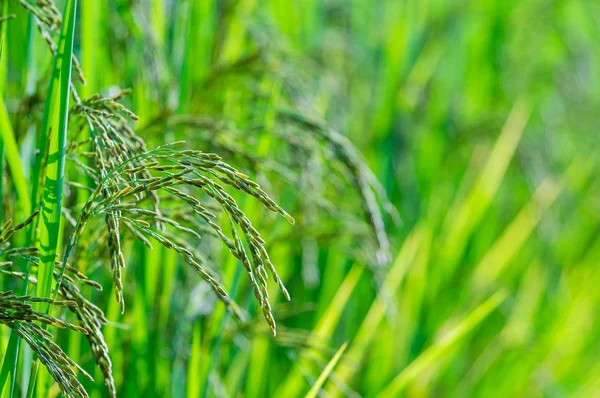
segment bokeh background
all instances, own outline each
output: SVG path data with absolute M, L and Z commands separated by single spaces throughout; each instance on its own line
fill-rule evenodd
M 215 265 L 227 289 L 251 317 L 244 325 L 233 321 L 202 280 L 165 249 L 127 243 L 126 312 L 121 316 L 112 294 L 109 263 L 100 259 L 98 247 L 81 248 L 81 262 L 87 273 L 106 286 L 103 292 L 89 292 L 111 321 L 104 329 L 120 396 L 297 397 L 306 394 L 343 343 L 349 343 L 324 382 L 320 396 L 590 397 L 600 395 L 600 117 L 600 3 L 581 0 L 550 1 L 238 0 L 86 0 L 79 3 L 75 49 L 89 84 L 79 89 L 83 96 L 129 87 L 133 93 L 123 101 L 141 118 L 132 126 L 150 147 L 184 139 L 188 147 L 216 153 L 256 180 L 298 221 L 294 227 L 265 211 L 250 198 L 239 197 L 240 204 L 269 243 L 269 251 L 293 298 L 289 304 L 273 289 L 273 309 L 279 330 L 272 338 L 236 260 L 211 238 L 197 244 Z M 8 9 L 18 17 L 7 25 L 4 71 L 7 107 L 19 142 L 27 141 L 28 127 L 39 119 L 51 66 L 51 55 L 18 1 L 8 1 Z M 375 194 L 387 235 L 375 234 L 347 157 L 355 156 L 373 172 L 399 216 L 379 193 Z M 84 338 L 60 332 L 58 343 L 98 380 L 83 383 L 95 397 L 107 395 Z M 356 149 L 349 155 L 318 134 L 321 128 Z M 23 122 L 23 97 L 31 116 Z

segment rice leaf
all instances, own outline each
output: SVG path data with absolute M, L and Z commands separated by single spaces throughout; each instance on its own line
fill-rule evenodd
M 40 264 L 38 275 L 37 296 L 48 297 L 50 293 L 59 233 L 63 193 L 64 173 L 67 133 L 69 97 L 70 91 L 75 23 L 77 0 L 68 0 L 65 4 L 64 18 L 57 53 L 54 59 L 53 70 L 46 99 L 42 132 L 42 142 L 38 146 L 47 156 L 40 175 L 43 182 L 43 193 L 41 199 L 41 223 L 39 230 Z M 40 199 L 33 196 L 34 201 Z
M 309 392 L 307 393 L 306 398 L 312 398 L 316 397 L 321 387 L 325 382 L 331 373 L 332 373 L 335 366 L 339 361 L 347 347 L 348 343 L 346 341 L 338 350 L 327 365 L 311 388 Z
M 456 326 L 446 333 L 440 340 L 436 342 L 422 353 L 387 385 L 378 395 L 379 398 L 400 396 L 404 388 L 421 373 L 444 355 L 473 329 L 478 325 L 506 299 L 508 293 L 501 291 L 494 293 L 490 298 L 480 305 Z
M 28 214 L 31 210 L 31 204 L 28 189 L 28 183 L 23 172 L 22 162 L 21 161 L 17 144 L 15 140 L 14 134 L 4 100 L 0 94 L 0 137 L 4 148 L 4 152 L 12 177 L 17 192 L 19 208 L 22 214 Z

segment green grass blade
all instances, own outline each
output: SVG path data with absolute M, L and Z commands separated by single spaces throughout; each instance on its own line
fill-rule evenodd
M 18 353 L 20 345 L 20 337 L 15 333 L 11 333 L 10 336 L 9 341 L 3 361 L 2 368 L 0 375 L 0 383 L 2 383 L 2 388 L 1 393 L 2 398 L 14 396 L 13 395 L 16 377 L 17 361 Z
M 313 343 L 326 344 L 335 331 L 343 311 L 363 273 L 365 267 L 357 263 L 351 269 L 338 289 L 334 297 L 330 300 L 327 308 L 313 329 L 307 344 L 310 347 Z M 286 377 L 277 389 L 276 396 L 299 396 L 305 384 L 305 380 L 301 372 L 301 367 L 309 367 L 309 359 L 310 349 L 308 348 L 300 352 L 298 361 L 296 361 Z
M 540 185 L 534 194 L 530 202 L 524 207 L 487 252 L 475 269 L 473 276 L 473 281 L 474 285 L 482 290 L 494 282 L 509 263 L 523 246 L 540 221 L 544 213 L 554 202 L 563 189 L 562 184 L 555 182 L 550 179 L 546 179 Z
M 477 180 L 466 198 L 457 198 L 449 210 L 444 225 L 444 232 L 442 236 L 448 236 L 440 250 L 440 255 L 445 266 L 445 272 L 450 273 L 454 268 L 464 252 L 467 242 L 473 231 L 491 205 L 492 201 L 496 195 L 525 128 L 530 112 L 530 107 L 522 100 L 515 104 L 504 126 L 486 163 L 481 170 Z
M 200 381 L 197 376 L 200 372 L 200 365 L 202 360 L 201 355 L 201 327 L 200 322 L 196 322 L 193 326 L 193 334 L 190 350 L 190 354 L 188 370 L 188 379 L 186 395 L 187 398 L 195 398 L 201 396 L 202 388 Z
M 65 5 L 61 35 L 57 54 L 54 61 L 54 65 L 45 106 L 42 136 L 49 138 L 42 202 L 41 224 L 39 231 L 40 253 L 40 262 L 38 274 L 37 296 L 48 297 L 50 293 L 59 233 L 63 188 L 64 171 L 71 73 L 71 64 L 73 49 L 77 0 L 69 0 Z
M 5 44 L 5 24 L 0 23 L 0 100 L 4 98 L 5 85 L 4 81 L 5 77 L 5 69 L 6 59 L 2 57 L 3 51 Z M 0 141 L 0 178 L 3 178 L 4 172 L 4 143 Z M 4 2 L 1 9 L 0 14 L 0 18 L 6 15 L 8 7 L 8 3 Z M 0 197 L 4 198 L 4 193 L 3 184 L 0 184 Z M 0 220 L 4 220 L 3 210 L 0 205 Z
M 23 215 L 29 214 L 31 208 L 31 204 L 28 189 L 28 184 L 24 174 L 18 148 L 5 104 L 4 99 L 0 97 L 0 135 L 4 147 L 6 160 L 14 183 L 18 198 L 18 202 L 19 208 Z
M 442 357 L 445 353 L 462 339 L 465 335 L 479 324 L 506 299 L 507 295 L 505 292 L 497 292 L 491 297 L 479 306 L 460 323 L 455 327 L 442 339 L 438 341 L 431 346 L 420 355 L 388 384 L 378 395 L 379 398 L 400 396 L 403 389 L 422 372 Z
M 80 16 L 81 26 L 81 64 L 87 83 L 83 88 L 82 95 L 87 98 L 98 91 L 99 79 L 102 74 L 98 73 L 99 65 L 101 61 L 101 54 L 102 42 L 100 36 L 102 27 L 101 23 L 102 7 L 106 7 L 101 0 L 90 2 L 83 2 L 81 5 L 81 12 Z
M 56 253 L 60 231 L 60 226 L 68 117 L 68 111 L 75 26 L 77 0 L 68 0 L 65 4 L 61 34 L 56 55 L 54 59 L 52 74 L 45 103 L 43 125 L 37 146 L 39 155 L 36 159 L 32 176 L 32 182 L 33 190 L 32 199 L 41 203 L 41 213 L 37 239 L 39 240 L 40 256 L 37 279 L 36 296 L 50 297 Z M 28 397 L 33 396 L 39 367 L 39 360 L 34 366 L 29 385 Z M 43 185 L 42 197 L 38 197 L 38 186 Z M 43 311 L 48 307 L 40 306 Z
M 345 382 L 351 379 L 356 371 L 356 365 L 362 362 L 369 346 L 376 337 L 376 332 L 385 315 L 385 305 L 386 301 L 383 292 L 389 295 L 394 294 L 402 283 L 410 265 L 411 265 L 420 250 L 428 249 L 429 235 L 428 229 L 423 225 L 416 228 L 406 239 L 404 244 L 386 278 L 383 286 L 381 295 L 375 299 L 363 321 L 356 335 L 351 344 L 351 348 L 340 365 L 337 375 L 340 382 Z M 337 389 L 333 389 L 329 391 L 332 396 L 336 396 L 340 393 Z
M 3 176 L 4 157 L 6 157 L 17 193 L 18 201 L 18 208 L 22 215 L 28 214 L 31 206 L 27 186 L 27 182 L 24 175 L 17 144 L 4 100 L 6 75 L 7 57 L 4 49 L 6 42 L 6 20 L 0 23 L 0 143 L 1 147 L 0 158 L 1 165 L 0 170 L 0 180 Z M 10 336 L 3 359 L 2 366 L 0 373 L 0 391 L 2 397 L 13 396 L 16 379 L 17 362 L 20 343 L 20 337 L 15 333 L 10 333 Z M 3 2 L 1 16 L 6 16 L 8 8 L 8 2 Z M 0 184 L 1 197 L 4 198 L 4 184 Z
M 4 51 L 3 52 L 6 42 L 6 27 L 7 21 L 0 22 L 0 138 L 2 141 L 3 150 L 17 192 L 19 208 L 22 212 L 21 216 L 25 216 L 30 210 L 30 202 L 27 181 L 24 175 L 18 147 L 6 107 L 4 99 L 7 57 Z M 5 16 L 8 11 L 8 2 L 3 2 L 3 6 L 0 12 L 0 17 Z
M 347 342 L 345 342 L 338 350 L 327 365 L 307 394 L 305 398 L 312 398 L 316 397 L 321 387 L 325 382 L 329 376 L 332 372 L 335 366 L 339 361 L 345 350 L 347 346 Z

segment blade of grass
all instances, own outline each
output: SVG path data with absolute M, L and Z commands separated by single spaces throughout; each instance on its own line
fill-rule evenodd
M 262 365 L 268 361 L 270 349 L 270 342 L 268 338 L 262 337 L 258 337 L 253 340 L 251 351 L 250 360 L 248 365 L 246 383 L 244 391 L 249 396 L 265 396 L 265 390 L 267 378 L 266 373 L 266 368 Z
M 345 342 L 338 350 L 327 365 L 307 394 L 305 398 L 312 398 L 316 397 L 321 388 L 331 373 L 345 351 L 347 347 L 348 342 Z
M 73 52 L 77 0 L 68 0 L 65 5 L 62 30 L 57 54 L 54 60 L 53 71 L 46 100 L 42 133 L 42 142 L 46 143 L 46 136 L 48 140 L 47 162 L 40 176 L 44 175 L 43 186 L 41 223 L 39 231 L 40 261 L 38 273 L 37 295 L 41 297 L 49 297 L 50 293 L 59 233 L 63 192 L 64 171 L 71 75 L 71 63 Z M 46 153 L 46 148 L 42 145 L 40 154 Z
M 4 98 L 5 84 L 5 79 L 6 75 L 5 71 L 6 60 L 3 56 L 3 49 L 5 45 L 5 35 L 6 29 L 4 24 L 0 22 L 0 99 L 3 100 Z M 3 140 L 0 143 L 0 182 L 3 178 L 4 174 L 4 145 Z M 4 17 L 7 13 L 8 7 L 8 2 L 2 2 L 2 7 L 0 13 L 0 18 Z M 0 206 L 0 222 L 4 222 L 4 214 L 2 206 Z M 4 194 L 3 184 L 0 184 L 0 197 L 3 198 Z M 2 336 L 0 333 L 0 347 L 2 347 Z
M 98 81 L 101 74 L 97 70 L 100 57 L 99 55 L 100 49 L 103 43 L 99 36 L 102 30 L 101 19 L 102 9 L 105 5 L 102 0 L 90 2 L 82 2 L 81 7 L 81 66 L 84 72 L 87 82 L 83 89 L 82 93 L 85 97 L 89 97 L 98 91 Z
M 210 62 L 210 57 L 214 31 L 215 7 L 213 0 L 201 0 L 197 1 L 192 1 L 185 5 L 186 9 L 187 18 L 185 29 L 185 38 L 184 51 L 179 82 L 179 112 L 183 113 L 187 111 L 190 100 L 190 92 L 195 84 L 199 83 L 207 72 Z M 199 26 L 196 21 L 203 21 Z
M 556 182 L 549 178 L 543 181 L 535 192 L 530 202 L 524 207 L 507 227 L 475 268 L 473 279 L 474 286 L 483 289 L 491 284 L 499 275 L 523 246 L 545 213 L 555 201 L 566 185 L 568 180 L 573 177 L 586 178 L 592 170 L 590 163 L 578 157 L 565 172 L 560 181 Z
M 546 179 L 539 186 L 530 202 L 524 207 L 496 241 L 491 249 L 487 251 L 486 255 L 480 262 L 474 272 L 473 277 L 474 285 L 481 289 L 488 286 L 495 281 L 502 271 L 523 246 L 541 219 L 542 215 L 552 204 L 556 199 L 562 190 L 563 186 L 550 179 Z
M 0 94 L 0 137 L 2 140 L 3 150 L 14 183 L 18 198 L 18 204 L 21 212 L 21 216 L 26 216 L 30 211 L 31 207 L 27 181 L 24 175 L 18 147 L 4 100 L 6 66 L 7 58 L 3 50 L 6 43 L 6 23 L 0 23 Z M 5 15 L 8 9 L 8 2 L 4 2 L 1 15 Z
M 5 39 L 6 35 L 6 23 L 8 19 L 5 19 L 0 22 L 0 93 L 4 99 L 4 93 L 6 86 L 6 77 L 7 63 L 6 56 L 3 56 L 5 52 L 4 50 L 6 43 Z M 8 1 L 4 1 L 0 3 L 2 7 L 0 10 L 0 18 L 8 18 Z M 9 17 L 14 18 L 14 14 Z
M 31 207 L 29 195 L 27 188 L 27 181 L 24 175 L 17 144 L 7 110 L 4 101 L 7 58 L 4 48 L 6 43 L 6 22 L 0 23 L 0 134 L 2 149 L 0 158 L 2 173 L 0 173 L 0 179 L 3 177 L 4 159 L 6 157 L 17 193 L 20 215 L 24 216 L 30 212 Z M 2 397 L 12 396 L 14 392 L 20 343 L 20 337 L 15 333 L 11 332 L 4 356 L 0 373 L 0 390 Z M 6 15 L 8 8 L 8 2 L 3 2 L 2 7 L 2 15 Z M 4 184 L 0 182 L 2 186 L 2 199 L 4 194 L 3 189 Z
M 478 325 L 507 298 L 507 294 L 500 290 L 479 306 L 461 322 L 438 341 L 431 346 L 420 355 L 388 384 L 389 385 L 378 394 L 377 398 L 400 396 L 404 388 L 422 372 L 433 364 L 472 330 Z
M 197 375 L 200 374 L 201 354 L 201 330 L 200 319 L 193 325 L 192 345 L 191 343 L 189 363 L 187 371 L 187 380 L 186 387 L 187 385 L 186 397 L 189 398 L 201 397 L 202 387 L 199 382 L 200 381 Z
M 429 273 L 435 272 L 435 266 L 429 262 L 432 254 L 430 249 L 432 237 L 426 236 L 419 251 L 412 262 L 400 289 L 397 294 L 389 294 L 392 304 L 386 313 L 387 317 L 378 326 L 377 335 L 369 348 L 368 358 L 377 358 L 377 361 L 369 360 L 361 371 L 365 386 L 364 396 L 373 396 L 382 389 L 397 372 L 400 367 L 405 365 L 412 358 L 411 354 L 415 349 L 415 336 L 419 333 L 417 328 L 423 323 L 423 307 L 428 287 Z M 390 350 L 390 341 L 393 341 L 394 351 Z
M 338 289 L 333 298 L 315 326 L 307 343 L 308 347 L 317 342 L 322 345 L 328 342 L 338 324 L 343 311 L 364 271 L 365 267 L 359 264 L 355 264 L 351 269 Z M 302 374 L 301 368 L 310 366 L 309 354 L 309 350 L 305 349 L 299 355 L 298 360 L 294 363 L 285 380 L 281 383 L 274 396 L 299 396 L 305 384 L 305 379 Z
M 16 190 L 18 199 L 17 203 L 22 215 L 28 214 L 31 209 L 31 203 L 28 190 L 28 184 L 24 174 L 18 148 L 5 104 L 4 100 L 0 95 L 0 135 L 5 151 L 5 156 Z
M 407 237 L 395 261 L 387 275 L 382 288 L 382 293 L 379 294 L 371 306 L 352 342 L 351 348 L 340 365 L 337 374 L 339 382 L 347 382 L 353 376 L 356 371 L 356 364 L 360 364 L 366 353 L 368 347 L 376 336 L 377 329 L 384 317 L 386 305 L 386 297 L 396 292 L 403 280 L 410 265 L 414 260 L 420 250 L 429 250 L 429 232 L 426 225 L 420 225 Z M 340 392 L 336 389 L 332 389 L 332 391 L 327 391 L 333 396 L 337 396 Z
M 160 332 L 168 330 L 168 322 L 171 310 L 171 303 L 173 292 L 173 286 L 176 279 L 177 265 L 178 254 L 173 251 L 165 248 L 160 248 L 162 263 L 159 285 L 161 285 L 160 294 L 157 300 L 160 310 L 157 321 L 157 328 Z M 169 392 L 169 385 L 171 377 L 170 364 L 169 358 L 162 356 L 156 359 L 157 388 L 165 393 Z M 161 338 L 160 342 L 163 343 Z
M 443 227 L 445 232 L 441 235 L 448 237 L 441 248 L 442 262 L 445 266 L 444 273 L 448 274 L 453 270 L 463 253 L 470 235 L 489 207 L 499 188 L 527 122 L 530 112 L 530 108 L 523 100 L 519 100 L 515 104 L 504 126 L 486 163 L 483 167 L 475 184 L 471 190 L 467 198 L 458 198 L 449 211 Z
M 68 0 L 65 4 L 60 38 L 57 52 L 54 58 L 52 74 L 45 103 L 43 124 L 37 145 L 38 153 L 32 175 L 32 184 L 33 190 L 32 199 L 36 203 L 41 202 L 41 211 L 39 233 L 39 238 L 40 259 L 37 276 L 36 295 L 43 297 L 50 297 L 60 227 L 67 131 L 72 59 L 74 39 L 77 0 Z M 36 360 L 29 385 L 28 397 L 32 397 L 34 393 L 40 362 Z M 38 186 L 43 185 L 43 196 L 38 198 Z M 48 306 L 39 305 L 37 310 L 48 311 Z
M 102 9 L 106 5 L 100 0 L 89 2 L 82 2 L 80 5 L 81 42 L 80 46 L 81 60 L 81 66 L 86 78 L 86 85 L 82 87 L 81 92 L 84 98 L 89 97 L 98 91 L 98 83 L 99 77 L 103 68 L 98 64 L 100 49 L 103 44 L 99 37 L 102 30 L 101 21 Z M 69 344 L 68 351 L 71 358 L 78 363 L 80 359 L 81 343 L 84 338 L 81 334 L 75 334 L 69 338 Z M 93 182 L 88 175 L 83 173 L 77 176 L 77 182 L 83 185 L 92 186 Z M 85 273 L 87 266 L 86 262 L 82 262 L 77 266 L 81 272 Z M 77 195 L 78 204 L 83 205 L 86 199 L 83 195 Z M 87 150 L 92 151 L 92 144 L 87 144 Z M 92 166 L 92 160 L 88 159 L 88 166 Z M 92 136 L 92 130 L 88 134 Z

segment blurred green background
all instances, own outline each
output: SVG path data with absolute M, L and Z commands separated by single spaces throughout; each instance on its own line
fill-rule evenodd
M 78 89 L 84 97 L 118 87 L 133 89 L 125 102 L 141 119 L 132 126 L 150 147 L 184 138 L 188 147 L 214 152 L 256 180 L 298 221 L 293 228 L 242 197 L 241 205 L 269 243 L 270 253 L 293 298 L 289 304 L 273 290 L 274 313 L 279 327 L 277 337 L 271 337 L 237 263 L 218 243 L 202 243 L 232 295 L 254 317 L 247 325 L 234 322 L 200 279 L 167 250 L 128 243 L 125 283 L 127 311 L 121 316 L 112 294 L 108 261 L 98 260 L 98 247 L 81 248 L 81 268 L 106 287 L 92 296 L 111 321 L 104 329 L 120 396 L 296 397 L 306 395 L 342 343 L 349 344 L 325 381 L 319 396 L 417 397 L 464 396 L 499 397 L 591 397 L 600 395 L 600 112 L 600 3 L 582 0 L 548 1 L 240 0 L 80 0 L 74 46 L 89 84 Z M 15 0 L 5 6 L 18 17 L 7 22 L 2 68 L 6 104 L 25 165 L 30 157 L 27 132 L 40 121 L 52 58 L 27 11 Z M 387 193 L 401 220 L 382 210 L 392 255 L 387 263 L 366 218 L 360 193 L 332 146 L 300 124 L 283 121 L 280 112 L 292 112 L 323 124 L 349 139 Z M 58 343 L 98 381 L 82 381 L 92 396 L 107 395 L 84 338 L 60 331 Z M 47 381 L 39 394 L 56 395 L 59 390 Z M 4 197 L 5 215 L 19 206 Z M 2 348 L 9 332 L 2 329 Z

